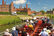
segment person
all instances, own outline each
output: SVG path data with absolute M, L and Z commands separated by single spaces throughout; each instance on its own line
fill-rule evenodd
M 27 36 L 29 36 L 29 33 L 27 31 Z
M 5 29 L 7 30 L 5 31 L 3 36 L 13 36 L 11 35 L 13 34 L 9 33 L 9 29 Z
M 52 30 L 48 29 L 45 31 L 49 34 L 47 35 L 50 36 L 51 31 Z
M 37 23 L 39 19 L 37 17 L 34 23 L 35 25 Z
M 28 25 L 26 23 L 24 27 L 27 29 L 28 27 Z
M 30 22 L 28 27 L 32 29 L 33 30 L 34 29 L 32 24 Z
M 22 31 L 22 36 L 27 36 L 26 31 L 27 30 L 23 31 L 25 30 Z
M 28 18 L 27 20 L 26 18 L 26 22 L 29 22 Z
M 13 27 L 12 30 L 11 34 L 12 32 L 12 36 L 18 36 L 18 30 L 17 32 L 16 27 Z
M 20 30 L 19 28 L 18 35 L 19 36 L 23 35 L 22 34 L 21 28 Z
M 52 29 L 51 32 L 51 36 L 54 36 L 54 29 Z
M 48 29 L 44 28 L 42 32 L 41 31 L 39 35 L 44 36 L 48 36 L 48 33 L 45 31 Z
M 30 23 L 33 25 L 35 23 L 31 20 L 30 19 Z
M 50 20 L 48 16 L 47 21 L 48 24 Z
M 42 23 L 42 20 L 39 19 L 37 23 L 39 25 L 43 24 Z
M 45 15 L 44 20 L 45 18 L 45 23 L 47 23 L 47 17 Z
M 42 24 L 45 24 L 45 18 L 43 16 L 42 20 Z

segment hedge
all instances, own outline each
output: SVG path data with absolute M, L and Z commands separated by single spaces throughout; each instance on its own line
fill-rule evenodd
M 1 15 L 10 15 L 12 13 L 8 12 L 0 12 Z
M 27 15 L 27 12 L 17 12 L 17 14 L 20 14 Z

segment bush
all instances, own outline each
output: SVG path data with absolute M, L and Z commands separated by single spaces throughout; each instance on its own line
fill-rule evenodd
M 54 15 L 50 14 L 46 15 L 51 18 L 49 19 L 54 19 Z
M 8 12 L 0 12 L 1 15 L 10 15 L 12 13 Z
M 17 14 L 20 14 L 27 15 L 27 12 L 17 12 Z

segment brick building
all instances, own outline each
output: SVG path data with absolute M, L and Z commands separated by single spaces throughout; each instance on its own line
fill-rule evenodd
M 25 12 L 29 15 L 31 15 L 31 10 L 32 9 L 28 8 L 28 4 L 26 4 L 26 7 L 22 8 L 22 6 L 21 6 L 15 10 L 18 12 Z
M 7 3 L 3 1 L 5 0 L 2 0 L 2 5 L 0 5 L 0 12 L 16 12 L 14 11 L 19 12 L 26 12 L 28 15 L 32 15 L 34 13 L 38 14 L 37 15 L 42 13 L 36 13 L 35 11 L 31 11 L 31 10 L 32 9 L 28 8 L 28 4 L 26 4 L 26 7 L 22 8 L 22 6 L 18 7 L 20 8 L 15 8 L 13 2 L 10 3 L 12 4 L 5 4 Z
M 42 12 L 36 12 L 36 15 L 42 15 Z
M 26 8 L 24 7 L 23 9 L 21 5 L 19 8 L 15 8 L 13 3 L 12 1 L 10 5 L 8 4 L 7 6 L 6 2 L 3 1 L 5 0 L 2 0 L 2 5 L 0 5 L 0 12 L 15 12 L 13 11 L 20 12 L 27 12 L 29 16 L 31 14 L 31 10 L 32 9 L 28 8 L 28 4 L 26 4 Z
M 5 0 L 2 0 L 2 5 L 0 5 L 0 12 L 13 12 L 15 8 L 14 8 L 13 3 L 12 1 L 10 5 L 8 4 L 7 6 L 6 2 L 3 1 Z
M 54 14 L 54 10 L 50 11 L 47 11 L 47 14 Z

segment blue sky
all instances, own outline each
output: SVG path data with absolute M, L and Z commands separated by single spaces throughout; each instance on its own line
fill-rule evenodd
M 28 7 L 29 7 L 33 10 L 38 11 L 42 10 L 42 9 L 46 11 L 49 9 L 50 9 L 54 8 L 54 0 L 26 0 L 26 2 L 22 4 L 18 3 L 20 4 L 14 4 L 14 5 L 17 9 L 21 4 L 23 7 L 27 5 L 25 4 L 28 3 Z M 17 1 L 15 0 L 3 0 L 6 1 L 7 4 L 9 4 L 13 1 Z M 0 4 L 3 4 L 1 2 L 3 1 L 1 0 L 0 0 Z

